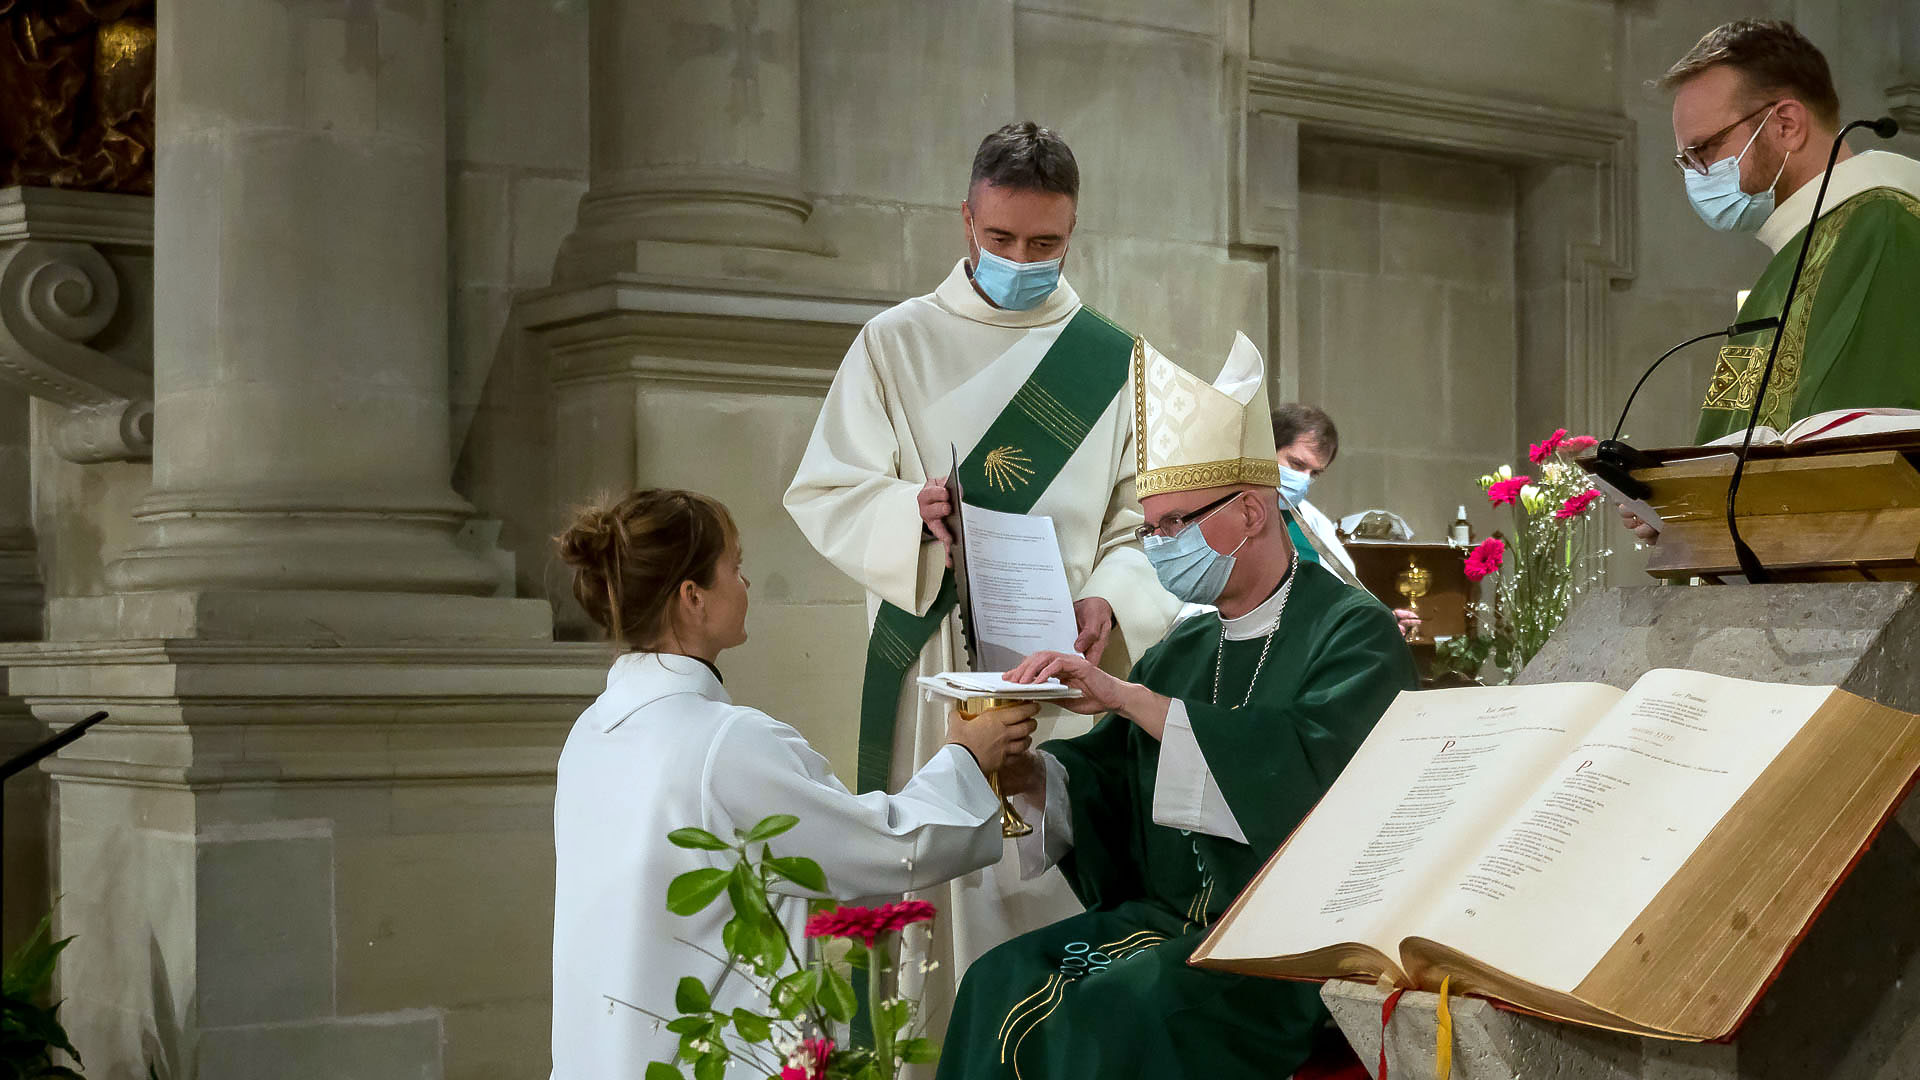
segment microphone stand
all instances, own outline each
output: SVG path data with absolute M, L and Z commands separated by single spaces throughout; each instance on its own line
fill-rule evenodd
M 1736 512 L 1736 502 L 1746 463 L 1784 331 L 1784 322 L 1789 314 L 1820 217 L 1820 212 L 1840 150 L 1848 133 L 1859 127 L 1869 127 L 1882 138 L 1890 138 L 1899 129 L 1891 117 L 1877 120 L 1857 120 L 1845 125 L 1835 137 L 1812 211 L 1781 308 L 1781 326 L 1776 329 L 1756 391 L 1744 437 L 1729 482 L 1726 504 L 1726 518 L 1736 559 L 1749 584 L 1766 583 L 1770 578 L 1753 551 L 1740 535 Z
M 1621 492 L 1634 499 L 1643 499 L 1650 492 L 1645 484 L 1631 475 L 1631 471 L 1658 465 L 1658 460 L 1620 440 L 1624 422 L 1637 395 L 1651 376 L 1667 359 L 1691 345 L 1717 337 L 1734 337 L 1778 327 L 1781 321 L 1773 316 L 1760 319 L 1735 323 L 1725 328 L 1692 337 L 1668 349 L 1644 372 L 1627 398 L 1611 436 L 1596 446 L 1593 470 Z
M 98 711 L 0 764 L 0 783 L 59 751 L 85 734 L 87 730 L 108 717 L 108 712 Z

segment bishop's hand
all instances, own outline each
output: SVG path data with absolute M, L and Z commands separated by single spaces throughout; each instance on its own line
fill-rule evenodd
M 1080 691 L 1082 697 L 1056 702 L 1072 712 L 1088 715 L 1121 711 L 1129 689 L 1138 689 L 1104 671 L 1092 660 L 1077 654 L 1043 651 L 1031 655 L 1005 674 L 1008 681 L 1018 683 L 1038 683 L 1057 678 L 1068 687 Z

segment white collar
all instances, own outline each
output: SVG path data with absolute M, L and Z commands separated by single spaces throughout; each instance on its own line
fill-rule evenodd
M 1853 197 L 1873 188 L 1890 187 L 1920 199 L 1920 161 L 1887 151 L 1864 151 L 1836 164 L 1821 209 L 1823 217 Z M 1757 232 L 1756 236 L 1776 254 L 1807 226 L 1820 186 L 1822 176 L 1815 176 L 1777 207 Z
M 1284 581 L 1274 594 L 1253 609 L 1239 617 L 1229 618 L 1222 616 L 1223 633 L 1226 640 L 1237 641 L 1264 637 L 1272 630 L 1281 617 L 1290 589 Z M 1297 561 L 1291 575 L 1294 583 L 1307 564 Z
M 1082 302 L 1063 275 L 1055 291 L 1032 310 L 1012 311 L 998 308 L 987 302 L 973 286 L 964 258 L 958 261 L 950 274 L 936 289 L 933 295 L 937 303 L 956 315 L 978 322 L 1010 328 L 1030 328 L 1059 322 L 1077 312 Z
M 609 700 L 611 705 L 600 726 L 602 731 L 611 731 L 636 711 L 664 698 L 684 694 L 692 694 L 723 704 L 731 704 L 730 697 L 712 670 L 700 660 L 684 656 L 646 652 L 628 652 L 617 657 L 609 670 L 607 687 L 610 693 L 618 686 L 632 695 Z

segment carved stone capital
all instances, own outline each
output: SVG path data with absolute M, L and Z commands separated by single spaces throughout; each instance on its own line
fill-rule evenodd
M 144 197 L 17 187 L 0 190 L 0 381 L 66 408 L 64 419 L 51 435 L 54 447 L 66 459 L 82 463 L 150 459 L 152 446 L 151 200 Z

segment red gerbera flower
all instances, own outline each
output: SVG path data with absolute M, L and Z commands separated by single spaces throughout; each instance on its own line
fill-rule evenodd
M 1495 506 L 1512 504 L 1516 501 L 1522 488 L 1531 482 L 1531 477 L 1519 474 L 1509 479 L 1498 481 L 1489 487 L 1487 493 L 1490 503 Z
M 881 934 L 899 931 L 912 924 L 934 918 L 937 909 L 926 901 L 904 901 L 875 908 L 844 906 L 814 914 L 805 925 L 805 936 L 809 938 L 844 938 L 857 939 L 871 948 Z
M 1591 488 L 1584 492 L 1568 498 L 1559 509 L 1555 510 L 1555 517 L 1559 519 L 1570 519 L 1578 516 L 1587 510 L 1590 505 L 1602 495 L 1599 490 Z
M 1504 557 L 1504 543 L 1499 537 L 1490 537 L 1481 543 L 1470 553 L 1465 562 L 1465 574 L 1469 580 L 1478 582 L 1495 572 L 1501 567 Z
M 1545 462 L 1563 442 L 1567 436 L 1566 428 L 1558 429 L 1543 442 L 1531 444 L 1529 455 L 1530 461 L 1536 465 Z

